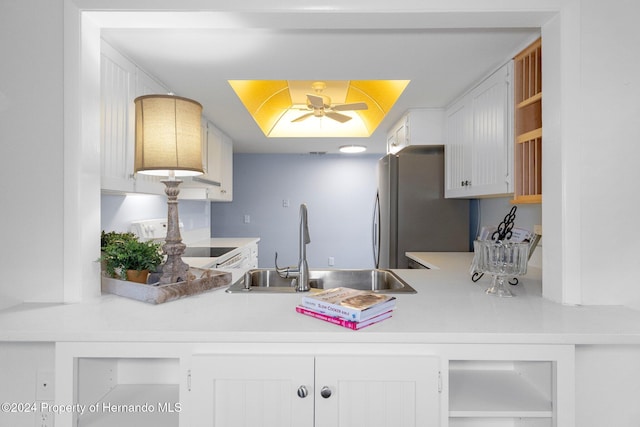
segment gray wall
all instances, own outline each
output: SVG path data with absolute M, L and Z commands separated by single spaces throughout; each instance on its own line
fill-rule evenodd
M 276 250 L 281 265 L 296 265 L 298 257 L 299 204 L 306 203 L 308 207 L 311 242 L 307 247 L 309 266 L 319 268 L 328 266 L 328 258 L 333 256 L 336 268 L 373 268 L 371 227 L 376 186 L 376 163 L 383 154 L 373 154 L 352 156 L 340 155 L 258 154 L 234 154 L 234 202 L 215 202 L 211 204 L 211 228 L 213 237 L 260 237 L 259 252 L 259 267 L 273 267 Z M 507 198 L 476 200 L 472 205 L 472 224 L 497 225 L 512 206 Z M 540 205 L 519 205 L 515 225 L 532 231 L 534 225 L 541 223 Z M 289 207 L 282 206 L 285 200 L 289 201 Z M 249 223 L 244 223 L 245 215 L 249 216 Z M 475 238 L 476 229 L 470 233 Z
M 213 237 L 260 237 L 259 250 L 259 267 L 273 267 L 276 250 L 280 265 L 295 265 L 298 260 L 298 239 L 299 207 L 302 202 L 307 204 L 311 242 L 307 247 L 307 255 L 310 267 L 320 268 L 328 266 L 328 257 L 335 257 L 335 268 L 373 268 L 371 231 L 374 201 L 376 190 L 376 162 L 383 155 L 345 155 L 329 154 L 325 155 L 275 154 L 234 154 L 234 202 L 216 202 L 211 205 L 211 225 Z M 249 223 L 244 222 L 245 214 L 251 218 Z M 289 201 L 289 207 L 282 207 L 285 200 Z
M 480 199 L 472 204 L 472 210 L 476 210 L 475 214 L 477 217 L 477 230 L 472 231 L 472 235 L 475 239 L 479 231 L 479 228 L 483 226 L 496 226 L 503 221 L 504 217 L 514 206 L 511 202 L 511 197 L 503 197 L 501 198 L 494 198 Z M 514 223 L 515 227 L 533 231 L 535 225 L 541 225 L 541 204 L 517 204 L 516 217 Z

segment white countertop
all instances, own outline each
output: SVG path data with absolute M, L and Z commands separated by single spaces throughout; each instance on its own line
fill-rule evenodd
M 392 318 L 359 331 L 352 331 L 298 314 L 295 310 L 301 294 L 231 294 L 218 290 L 159 305 L 153 305 L 113 295 L 107 295 L 77 304 L 23 304 L 0 311 L 0 341 L 84 341 L 189 342 L 366 342 L 425 343 L 640 344 L 640 312 L 617 306 L 564 306 L 541 298 L 540 270 L 532 268 L 513 289 L 517 297 L 503 300 L 483 293 L 491 278 L 485 277 L 475 284 L 470 280 L 469 267 L 472 257 L 471 253 L 413 253 L 439 269 L 395 270 L 397 274 L 417 290 L 417 294 L 397 295 L 397 307 Z

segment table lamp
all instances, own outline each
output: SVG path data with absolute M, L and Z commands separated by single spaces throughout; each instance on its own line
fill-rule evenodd
M 168 198 L 168 215 L 166 240 L 162 248 L 167 257 L 160 280 L 160 284 L 174 283 L 187 280 L 189 266 L 180 258 L 187 246 L 182 242 L 179 228 L 178 203 L 179 186 L 182 181 L 175 177 L 194 176 L 203 174 L 201 123 L 202 106 L 198 102 L 185 98 L 169 95 L 147 95 L 135 98 L 135 149 L 134 172 L 144 174 L 169 177 L 162 181 L 165 185 L 165 192 Z

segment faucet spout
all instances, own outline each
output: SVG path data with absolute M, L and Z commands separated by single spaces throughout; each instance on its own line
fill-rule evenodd
M 294 278 L 291 285 L 296 287 L 296 291 L 301 292 L 305 292 L 310 290 L 309 279 L 309 270 L 306 255 L 306 245 L 310 243 L 310 239 L 308 227 L 308 217 L 306 204 L 300 204 L 300 211 L 299 236 L 299 258 L 297 267 L 279 267 L 277 260 L 277 251 L 275 255 L 275 268 L 278 275 L 283 278 Z
M 299 253 L 298 272 L 297 288 L 295 289 L 300 292 L 309 291 L 309 272 L 306 254 L 306 245 L 311 242 L 308 227 L 308 216 L 307 207 L 304 203 L 300 205 Z

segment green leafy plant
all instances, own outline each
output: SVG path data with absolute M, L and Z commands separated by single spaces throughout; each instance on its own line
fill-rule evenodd
M 103 230 L 101 233 L 101 250 L 102 250 L 109 245 L 120 241 L 123 242 L 129 240 L 137 240 L 137 236 L 130 232 L 114 232 L 116 231 L 106 232 Z
M 140 241 L 136 236 L 131 233 L 103 233 L 101 241 L 102 254 L 99 260 L 104 263 L 104 267 L 107 274 L 112 277 L 116 277 L 119 275 L 126 281 L 126 270 L 136 270 L 140 271 L 145 270 L 155 271 L 159 265 L 163 262 L 163 256 L 160 248 L 160 244 L 148 241 Z

